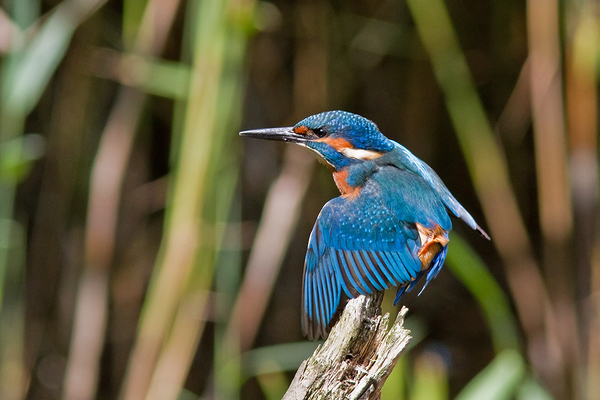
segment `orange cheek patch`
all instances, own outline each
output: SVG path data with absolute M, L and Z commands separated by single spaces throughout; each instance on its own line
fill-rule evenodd
M 305 135 L 308 131 L 308 128 L 306 126 L 302 125 L 294 128 L 294 132 L 297 134 Z
M 351 143 L 350 143 L 346 140 L 342 138 L 336 138 L 334 139 L 327 137 L 328 138 L 318 139 L 316 140 L 322 142 L 326 143 L 335 149 L 336 151 L 340 152 L 344 149 L 352 149 L 353 147 Z

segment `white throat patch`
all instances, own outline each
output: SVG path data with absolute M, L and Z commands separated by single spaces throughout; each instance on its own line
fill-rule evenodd
M 360 149 L 349 148 L 345 148 L 340 152 L 345 156 L 351 158 L 363 160 L 372 160 L 381 157 L 383 154 L 375 151 Z

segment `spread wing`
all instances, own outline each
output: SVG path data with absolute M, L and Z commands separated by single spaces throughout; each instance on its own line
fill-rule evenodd
M 415 224 L 419 223 L 431 229 L 439 225 L 446 231 L 451 229 L 451 224 L 444 204 L 425 182 L 412 173 L 389 167 L 381 170 L 361 188 L 358 195 L 346 197 L 340 196 L 329 201 L 322 209 L 311 233 L 305 261 L 302 308 L 302 325 L 304 333 L 310 338 L 326 337 L 329 325 L 338 307 L 342 293 L 350 298 L 393 287 L 410 290 L 423 274 L 421 261 L 418 256 L 421 240 Z M 434 277 L 443 262 L 446 249 L 433 276 L 428 275 L 428 280 Z

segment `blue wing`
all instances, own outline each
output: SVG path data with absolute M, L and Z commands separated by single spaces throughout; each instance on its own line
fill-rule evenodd
M 413 287 L 423 274 L 427 273 L 427 281 L 436 276 L 443 263 L 445 255 L 445 246 L 428 267 L 423 268 L 418 252 L 422 243 L 415 224 L 419 223 L 431 229 L 439 225 L 446 231 L 451 230 L 451 222 L 443 202 L 425 181 L 413 173 L 392 167 L 383 167 L 367 181 L 356 196 L 334 198 L 323 207 L 311 233 L 305 261 L 302 309 L 302 324 L 304 333 L 310 338 L 326 337 L 329 325 L 337 310 L 343 292 L 349 298 L 399 286 L 399 295 Z

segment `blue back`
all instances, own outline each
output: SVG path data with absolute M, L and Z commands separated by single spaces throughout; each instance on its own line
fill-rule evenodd
M 344 111 L 337 110 L 320 113 L 308 117 L 297 123 L 295 127 L 305 126 L 309 129 L 323 129 L 333 138 L 342 138 L 348 141 L 357 149 L 379 151 L 385 155 L 376 162 L 380 164 L 388 163 L 402 169 L 410 171 L 420 176 L 431 186 L 451 212 L 457 217 L 462 219 L 473 229 L 478 229 L 485 236 L 485 232 L 481 231 L 473 218 L 453 196 L 433 169 L 411 153 L 408 149 L 394 141 L 390 140 L 381 133 L 375 123 L 359 115 Z M 359 160 L 347 158 L 322 143 L 308 144 L 337 169 L 345 167 L 353 163 L 362 162 Z

